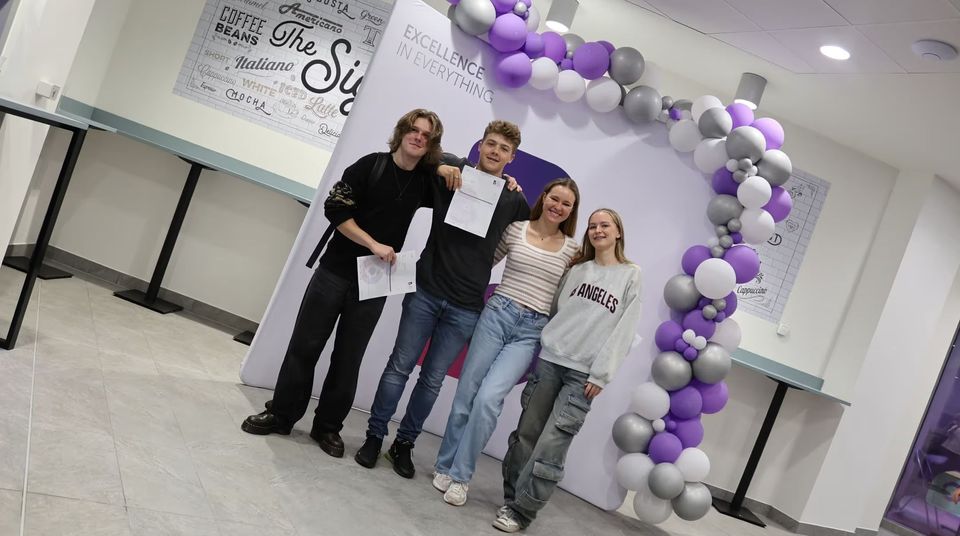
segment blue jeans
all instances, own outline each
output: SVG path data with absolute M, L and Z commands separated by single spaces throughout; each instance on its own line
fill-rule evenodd
M 474 332 L 458 385 L 435 466 L 437 473 L 448 474 L 457 482 L 469 482 L 473 475 L 478 457 L 494 431 L 503 407 L 504 399 L 528 369 L 540 339 L 541 332 L 548 320 L 547 315 L 526 309 L 507 297 L 494 294 L 487 303 Z
M 430 294 L 422 289 L 404 298 L 398 334 L 393 351 L 382 374 L 372 406 L 368 426 L 367 436 L 382 438 L 388 435 L 388 422 L 395 412 L 410 375 L 417 363 L 429 339 L 430 344 L 397 434 L 398 439 L 415 442 L 438 396 L 447 371 L 470 338 L 479 317 L 479 312 L 463 308 Z
M 534 373 L 530 376 L 521 396 L 522 412 L 516 429 L 508 439 L 508 450 L 503 460 L 504 494 L 505 504 L 514 511 L 521 526 L 525 528 L 535 519 L 539 510 L 544 507 L 563 478 L 566 455 L 573 440 L 583 424 L 592 404 L 583 393 L 589 375 L 540 359 Z

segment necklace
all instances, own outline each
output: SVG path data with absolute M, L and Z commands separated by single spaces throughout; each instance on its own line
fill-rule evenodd
M 546 240 L 555 236 L 559 230 L 549 235 L 544 235 L 537 230 L 533 225 L 528 226 L 533 230 L 536 235 L 541 241 L 542 242 Z
M 413 176 L 409 177 L 405 185 L 401 189 L 399 178 L 396 170 L 397 168 L 396 162 L 393 162 L 392 170 L 399 193 L 395 200 L 398 201 L 402 198 L 405 192 L 411 183 L 414 177 Z

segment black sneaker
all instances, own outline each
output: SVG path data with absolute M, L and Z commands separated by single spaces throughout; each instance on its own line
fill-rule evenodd
M 410 479 L 414 477 L 415 471 L 411 456 L 411 451 L 414 447 L 414 443 L 400 439 L 396 439 L 385 456 L 393 465 L 394 471 L 402 477 Z
M 289 435 L 292 429 L 292 425 L 285 423 L 276 415 L 267 410 L 256 415 L 248 416 L 241 425 L 241 429 L 248 433 L 256 435 L 267 435 L 273 433 L 284 435 Z
M 355 455 L 355 461 L 360 465 L 367 468 L 373 468 L 376 464 L 382 448 L 382 438 L 378 438 L 374 436 L 367 436 L 364 443 Z

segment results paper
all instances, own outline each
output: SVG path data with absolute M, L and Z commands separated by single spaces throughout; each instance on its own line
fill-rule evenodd
M 504 186 L 504 180 L 482 172 L 473 168 L 465 167 L 461 173 L 462 183 L 461 188 L 455 192 L 444 222 L 478 236 L 485 237 Z
M 414 251 L 402 251 L 396 254 L 396 261 L 394 265 L 380 259 L 375 255 L 357 257 L 358 282 L 359 300 L 361 301 L 377 297 L 408 293 L 416 291 L 416 264 L 419 254 Z

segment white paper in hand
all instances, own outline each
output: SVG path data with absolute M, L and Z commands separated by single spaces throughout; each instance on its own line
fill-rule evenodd
M 397 252 L 395 265 L 380 259 L 374 255 L 366 256 L 357 258 L 358 281 L 358 292 L 360 301 L 378 297 L 409 293 L 416 291 L 416 263 L 419 255 L 415 251 Z
M 504 186 L 504 180 L 482 172 L 473 168 L 465 167 L 461 173 L 462 183 L 461 188 L 455 192 L 444 222 L 478 236 L 485 237 Z

